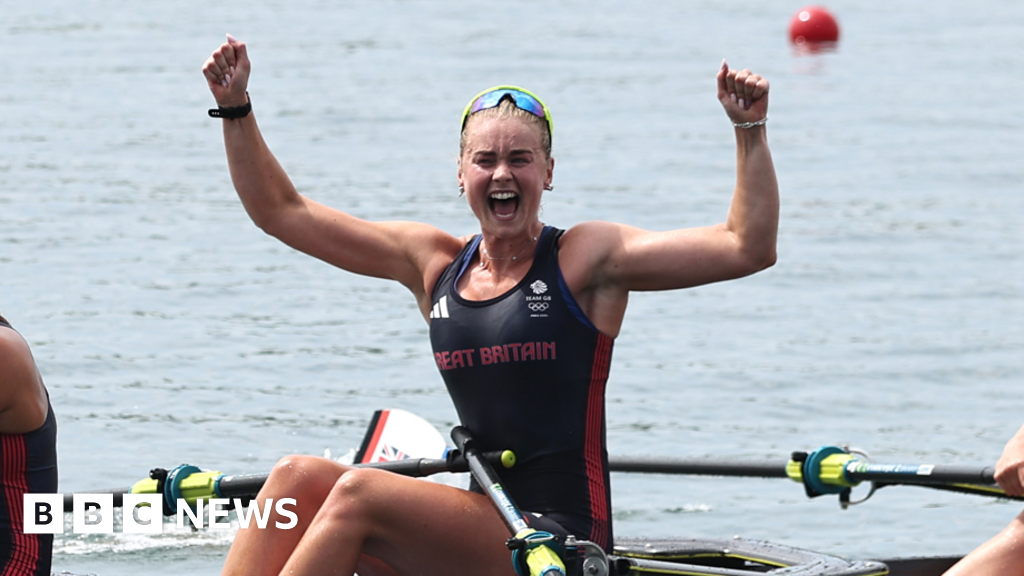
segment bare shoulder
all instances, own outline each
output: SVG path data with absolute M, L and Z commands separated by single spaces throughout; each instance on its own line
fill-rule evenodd
M 429 300 L 435 284 L 448 266 L 456 257 L 472 236 L 457 237 L 428 224 L 410 222 L 408 223 L 384 223 L 384 225 L 399 224 L 405 243 L 404 251 L 409 265 L 396 267 L 396 270 L 405 272 L 409 277 L 393 277 L 412 291 L 425 318 L 429 313 L 431 304 Z
M 39 426 L 45 418 L 45 393 L 39 373 L 27 343 L 21 335 L 14 330 L 0 329 L 0 366 L 5 367 L 0 373 L 0 432 L 15 433 L 27 432 Z
M 0 372 L 0 387 L 4 393 L 36 383 L 38 377 L 38 372 L 28 344 L 18 332 L 10 329 L 0 329 L 0 365 L 5 368 Z
M 616 267 L 615 261 L 625 253 L 629 244 L 645 231 L 641 229 L 619 223 L 604 221 L 586 221 L 573 226 L 567 230 L 561 239 L 559 247 L 564 257 L 560 259 L 563 263 L 576 267 L 585 267 L 588 272 L 600 276 L 604 272 L 608 272 L 607 267 Z
M 428 249 L 432 251 L 459 251 L 469 237 L 457 237 L 430 224 L 413 221 L 385 221 L 378 224 L 393 234 L 403 236 L 408 243 L 417 248 Z
M 574 225 L 564 233 L 559 242 L 559 263 L 566 281 L 574 293 L 580 293 L 606 284 L 608 268 L 613 267 L 616 254 L 622 250 L 629 234 L 629 228 L 617 223 L 602 221 L 588 221 Z
M 459 253 L 471 236 L 457 237 L 434 226 L 427 224 L 415 222 L 385 223 L 394 224 L 401 229 L 407 243 L 406 252 L 417 268 L 427 276 L 430 269 L 439 266 L 444 267 Z
M 598 220 L 592 220 L 578 223 L 567 229 L 565 236 L 574 235 L 578 235 L 583 236 L 595 234 L 600 235 L 616 232 L 622 229 L 624 225 L 613 222 Z
M 12 329 L 0 328 L 0 364 L 4 364 L 6 372 L 8 367 L 14 367 L 18 364 L 23 364 L 26 358 L 31 359 L 31 354 L 27 343 L 21 335 L 16 331 Z
M 632 228 L 618 223 L 594 220 L 580 223 L 573 226 L 565 232 L 560 240 L 560 250 L 568 250 L 574 253 L 578 251 L 585 253 L 592 258 L 597 257 L 622 245 L 626 237 L 630 235 Z

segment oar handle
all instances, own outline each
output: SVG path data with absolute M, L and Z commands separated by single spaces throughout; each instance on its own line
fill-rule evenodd
M 123 495 L 127 493 L 131 493 L 131 487 L 124 487 L 120 488 L 91 490 L 88 494 L 113 494 L 113 507 L 121 507 L 123 504 Z M 63 511 L 68 513 L 73 512 L 73 503 L 74 495 L 73 493 L 63 494 Z
M 804 485 L 808 495 L 812 497 L 827 494 L 843 494 L 862 482 L 872 482 L 875 488 L 891 485 L 917 485 L 971 494 L 1019 500 L 1024 498 L 1008 496 L 994 482 L 994 468 L 958 465 L 902 464 L 876 464 L 868 462 L 862 453 L 834 446 L 824 446 L 810 452 L 795 452 L 790 461 L 729 461 L 709 459 L 679 459 L 648 457 L 609 457 L 609 469 L 613 472 L 700 475 L 730 477 L 788 478 Z
M 268 473 L 233 475 L 224 475 L 217 472 L 203 472 L 194 467 L 188 467 L 196 472 L 186 472 L 176 479 L 178 486 L 189 486 L 182 495 L 191 503 L 198 498 L 237 498 L 254 497 L 264 485 L 268 477 Z M 469 464 L 460 452 L 452 451 L 444 458 L 437 459 L 425 458 L 357 464 L 353 467 L 382 469 L 401 475 L 413 477 L 424 477 L 443 472 L 461 473 L 470 471 Z M 123 494 L 152 494 L 165 491 L 157 480 L 151 478 L 137 482 L 134 486 L 110 489 L 90 490 L 84 494 L 114 494 L 114 508 L 123 506 Z M 508 451 L 483 452 L 480 456 L 485 462 L 506 467 L 514 466 L 514 455 Z M 72 512 L 74 494 L 64 494 L 64 512 Z M 178 493 L 171 499 L 176 506 Z M 175 508 L 168 503 L 171 515 Z
M 786 467 L 786 474 L 792 479 L 803 484 L 809 498 L 825 494 L 840 494 L 841 503 L 848 503 L 849 489 L 863 482 L 872 482 L 875 488 L 891 485 L 919 485 L 935 488 L 948 489 L 975 494 L 1016 499 L 1008 496 L 995 482 L 993 467 L 972 467 L 960 465 L 904 464 L 873 464 L 858 456 L 864 454 L 834 446 L 823 446 L 811 452 L 795 452 Z
M 469 464 L 461 453 L 452 450 L 446 458 L 436 459 L 424 458 L 354 464 L 355 468 L 375 468 L 406 476 L 420 478 L 444 472 L 458 473 L 470 471 Z M 219 483 L 219 492 L 222 497 L 254 496 L 262 487 L 269 475 L 264 473 L 229 476 L 222 477 Z M 495 464 L 507 461 L 511 453 L 497 451 L 483 453 L 482 457 L 485 461 Z
M 643 457 L 610 457 L 609 462 L 610 471 L 616 472 L 699 475 L 741 477 L 787 478 L 786 461 L 750 462 L 733 462 L 699 459 L 674 459 Z
M 846 464 L 846 474 L 850 479 L 858 481 L 884 481 L 920 484 L 949 484 L 953 483 L 990 485 L 995 483 L 994 474 L 994 468 L 990 467 L 981 468 L 957 465 L 928 465 L 873 464 L 860 462 L 856 464 Z
M 491 499 L 509 530 L 514 535 L 529 527 L 510 495 L 504 490 L 499 479 L 490 465 L 481 455 L 469 430 L 462 426 L 456 426 L 450 434 L 457 448 L 468 464 L 469 470 L 480 486 Z

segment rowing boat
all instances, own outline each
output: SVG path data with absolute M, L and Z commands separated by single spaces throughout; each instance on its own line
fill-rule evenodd
M 610 572 L 608 576 L 632 574 L 701 575 L 740 576 L 760 573 L 813 576 L 938 576 L 942 574 L 960 558 L 940 557 L 852 561 L 765 541 L 735 537 L 728 540 L 709 540 L 682 538 L 618 538 L 609 560 Z
M 595 544 L 570 538 L 564 543 L 563 550 L 564 576 L 622 576 L 643 574 L 741 576 L 753 574 L 774 574 L 792 576 L 939 576 L 960 559 L 954 556 L 871 560 L 850 560 L 780 544 L 738 537 L 725 540 L 681 538 L 617 538 L 610 555 Z M 880 486 L 909 483 L 976 494 L 1005 496 L 993 485 L 991 468 L 977 470 L 960 467 L 869 465 L 838 448 L 825 447 L 782 464 L 743 464 L 700 461 L 684 461 L 611 458 L 612 471 L 771 477 L 789 478 L 804 483 L 809 496 L 837 493 L 848 504 L 849 488 L 864 478 Z M 379 410 L 373 417 L 360 448 L 341 459 L 356 466 L 378 467 L 409 476 L 423 477 L 470 471 L 476 476 L 482 472 L 473 467 L 514 466 L 512 453 L 479 453 L 456 440 L 457 449 L 451 449 L 439 431 L 419 416 L 400 410 Z M 123 493 L 155 493 L 165 495 L 165 515 L 181 502 L 191 506 L 197 498 L 245 498 L 254 496 L 268 476 L 264 474 L 229 476 L 183 464 L 158 479 L 152 477 L 128 488 L 99 491 L 114 494 L 114 506 L 120 506 Z M 65 496 L 65 510 L 72 510 L 72 494 Z M 526 546 L 524 538 L 524 550 L 548 546 L 544 544 Z M 483 487 L 499 482 L 495 476 L 490 483 L 478 481 Z M 511 501 L 497 507 L 502 514 Z M 170 499 L 171 493 L 182 500 Z

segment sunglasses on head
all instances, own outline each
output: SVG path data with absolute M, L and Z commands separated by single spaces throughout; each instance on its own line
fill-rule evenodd
M 481 110 L 497 107 L 505 97 L 511 98 L 516 107 L 545 120 L 549 131 L 549 135 L 554 134 L 550 114 L 545 104 L 535 95 L 525 89 L 513 86 L 498 86 L 484 91 L 473 98 L 465 108 L 462 115 L 461 127 L 464 128 L 467 120 L 470 115 Z

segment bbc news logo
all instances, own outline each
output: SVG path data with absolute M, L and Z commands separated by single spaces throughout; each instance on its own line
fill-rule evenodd
M 72 532 L 78 534 L 114 533 L 114 513 L 113 494 L 77 494 L 73 494 Z M 164 523 L 162 514 L 163 496 L 158 494 L 123 494 L 122 532 L 128 534 L 157 534 L 162 532 Z M 24 534 L 59 534 L 64 533 L 63 494 L 24 494 Z M 238 525 L 248 529 L 252 523 L 259 529 L 267 529 L 273 511 L 288 522 L 275 521 L 274 526 L 279 529 L 290 529 L 296 527 L 298 519 L 296 513 L 288 508 L 296 505 L 295 499 L 287 498 L 275 500 L 268 498 L 261 505 L 254 500 L 244 507 L 240 499 L 233 499 Z M 206 527 L 211 530 L 231 530 L 228 518 L 230 499 L 214 498 L 207 501 L 199 498 L 191 508 L 184 499 L 178 499 L 175 524 L 183 529 L 189 521 L 197 530 Z M 208 511 L 208 523 L 203 507 Z

